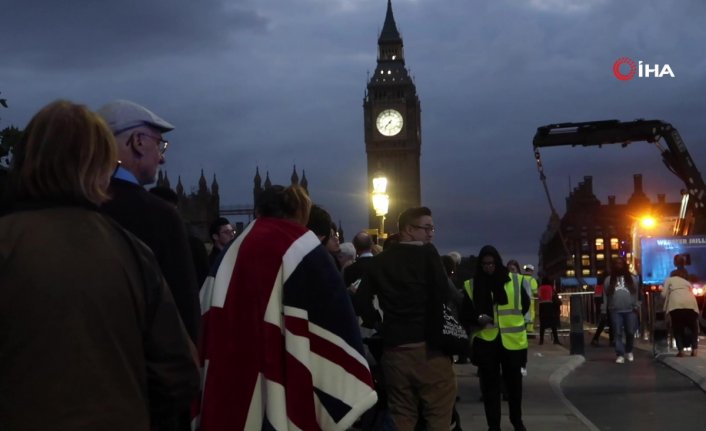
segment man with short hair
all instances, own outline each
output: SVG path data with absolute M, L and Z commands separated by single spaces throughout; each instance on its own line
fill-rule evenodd
M 449 288 L 447 277 L 437 250 L 431 243 L 434 233 L 434 226 L 431 211 L 427 206 L 404 210 L 398 220 L 400 241 L 375 257 L 354 298 L 359 307 L 366 327 L 380 326 L 379 315 L 372 305 L 373 296 L 377 295 L 384 317 L 381 326 L 381 331 L 384 353 L 381 360 L 389 409 L 396 429 L 402 431 L 413 430 L 419 418 L 418 408 L 421 404 L 421 415 L 429 430 L 448 429 L 456 395 L 456 381 L 451 358 L 437 349 L 429 338 L 427 311 L 432 292 Z
M 355 235 L 352 242 L 357 254 L 357 258 L 355 262 L 343 270 L 344 283 L 349 287 L 358 280 L 362 279 L 368 268 L 373 256 L 372 251 L 373 241 L 371 236 L 365 231 L 361 231 Z
M 118 150 L 119 164 L 110 182 L 109 193 L 113 198 L 102 205 L 101 210 L 113 218 L 124 228 L 134 234 L 150 247 L 168 284 L 184 325 L 192 340 L 197 344 L 200 320 L 200 310 L 197 281 L 184 223 L 174 206 L 145 190 L 143 186 L 154 182 L 159 166 L 165 162 L 164 155 L 168 142 L 161 136 L 175 127 L 143 106 L 124 100 L 116 100 L 103 106 L 97 112 L 106 122 L 114 134 Z M 190 428 L 188 409 L 180 409 L 172 411 L 162 411 L 152 416 L 159 430 L 185 430 Z
M 340 243 L 337 228 L 330 215 L 325 209 L 318 205 L 312 205 L 307 225 L 307 228 L 314 232 L 321 242 L 324 247 L 331 255 L 339 271 L 342 269 L 338 258 L 340 251 Z
M 229 220 L 223 217 L 219 217 L 212 222 L 209 228 L 209 234 L 213 244 L 213 246 L 209 255 L 209 265 L 212 266 L 221 252 L 235 237 L 235 232 Z

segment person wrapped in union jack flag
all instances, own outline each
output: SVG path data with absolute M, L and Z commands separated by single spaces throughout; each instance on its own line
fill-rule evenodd
M 377 396 L 365 357 L 357 321 L 343 281 L 331 257 L 314 233 L 305 227 L 312 203 L 301 187 L 294 185 L 289 187 L 273 186 L 260 194 L 256 206 L 256 218 L 228 247 L 214 266 L 201 291 L 203 326 L 201 349 L 203 380 L 201 404 L 192 426 L 203 431 L 231 429 L 248 430 L 345 430 L 377 401 Z

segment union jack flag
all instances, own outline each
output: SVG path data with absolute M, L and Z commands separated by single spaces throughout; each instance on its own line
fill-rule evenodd
M 251 223 L 226 251 L 205 282 L 201 292 L 203 331 L 200 349 L 202 364 L 202 390 L 200 406 L 191 427 L 203 431 L 247 430 L 345 430 L 378 400 L 364 355 L 359 328 L 347 291 L 331 257 L 314 234 L 299 224 L 283 219 L 261 218 Z

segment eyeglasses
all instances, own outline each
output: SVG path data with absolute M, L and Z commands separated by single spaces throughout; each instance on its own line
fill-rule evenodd
M 413 225 L 409 225 L 412 227 L 418 229 L 422 229 L 428 234 L 435 232 L 435 228 L 436 227 L 428 225 L 426 226 Z
M 235 234 L 235 230 L 233 229 L 226 229 L 219 231 L 219 234 L 231 236 L 234 236 Z
M 157 146 L 160 153 L 160 154 L 164 154 L 166 151 L 169 143 L 165 140 L 156 136 L 144 133 L 138 133 L 137 136 L 144 136 L 153 139 L 157 142 Z

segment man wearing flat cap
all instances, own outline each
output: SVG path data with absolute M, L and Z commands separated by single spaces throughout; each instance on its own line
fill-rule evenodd
M 109 191 L 112 198 L 101 207 L 102 211 L 110 216 L 126 229 L 138 237 L 152 249 L 170 289 L 184 325 L 192 340 L 196 345 L 199 332 L 200 312 L 197 283 L 185 226 L 174 206 L 145 190 L 143 186 L 154 182 L 160 164 L 165 163 L 164 155 L 168 145 L 162 134 L 172 130 L 174 126 L 143 106 L 124 100 L 116 100 L 105 105 L 97 111 L 113 131 L 118 148 L 119 163 L 111 180 Z M 189 423 L 188 406 L 173 406 L 165 399 L 164 402 L 152 404 L 153 429 L 166 430 L 186 430 L 190 428 Z

